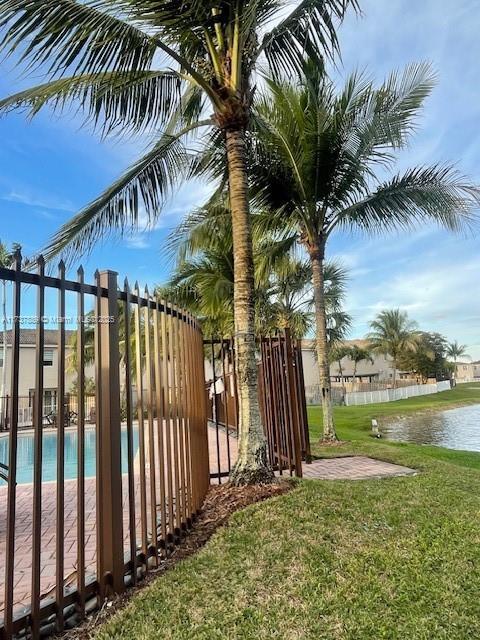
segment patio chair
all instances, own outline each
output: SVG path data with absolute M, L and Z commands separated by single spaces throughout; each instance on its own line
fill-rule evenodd
M 2 463 L 0 463 L 0 478 L 4 480 L 8 483 L 9 481 L 8 473 L 9 469 L 8 466 Z

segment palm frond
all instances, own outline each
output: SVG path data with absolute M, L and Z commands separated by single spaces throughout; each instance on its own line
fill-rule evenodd
M 179 262 L 186 260 L 197 252 L 207 250 L 218 245 L 220 241 L 224 244 L 224 240 L 228 235 L 231 239 L 231 214 L 227 196 L 219 197 L 215 195 L 203 206 L 189 213 L 167 238 L 166 247 L 171 256 L 176 254 Z
M 395 176 L 372 193 L 352 204 L 341 212 L 338 217 L 338 225 L 345 227 L 354 227 L 372 233 L 380 233 L 396 229 L 408 229 L 424 221 L 430 221 L 453 231 L 458 231 L 468 228 L 478 221 L 478 208 L 480 204 L 480 189 L 471 183 L 450 165 L 435 165 L 430 167 L 419 167 L 408 170 L 405 174 Z
M 92 0 L 81 2 L 74 0 L 4 0 L 0 5 L 0 28 L 6 31 L 0 43 L 0 49 L 8 55 L 20 50 L 20 63 L 25 63 L 29 70 L 40 68 L 50 77 L 71 71 L 74 75 L 112 71 L 144 71 L 150 69 L 157 46 L 154 39 L 135 24 L 100 9 L 107 4 Z
M 339 53 L 339 46 L 335 23 L 343 19 L 348 8 L 358 9 L 357 0 L 303 0 L 270 32 L 264 36 L 260 49 L 265 55 L 271 71 L 278 76 L 284 73 L 293 72 L 301 75 L 306 55 L 318 65 L 322 65 L 324 56 L 332 58 Z
M 181 102 L 181 89 L 182 81 L 177 72 L 167 70 L 159 71 L 98 73 L 61 78 L 20 92 L 0 101 L 0 111 L 8 112 L 19 108 L 25 110 L 30 117 L 34 117 L 41 109 L 48 105 L 55 111 L 63 111 L 70 106 L 75 106 L 86 115 L 86 120 L 91 122 L 96 126 L 101 125 L 103 135 L 111 133 L 142 133 L 165 125 Z
M 136 230 L 141 210 L 144 209 L 148 224 L 153 223 L 160 215 L 162 207 L 174 186 L 189 169 L 189 157 L 182 140 L 187 131 L 183 131 L 175 135 L 164 134 L 158 143 L 100 196 L 61 228 L 54 236 L 44 252 L 45 259 L 49 260 L 63 251 L 66 259 L 71 260 L 89 251 L 95 242 L 111 233 L 123 233 Z M 211 124 L 207 121 L 198 123 L 198 126 Z

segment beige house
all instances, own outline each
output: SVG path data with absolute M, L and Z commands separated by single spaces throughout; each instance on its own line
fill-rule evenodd
M 391 361 L 385 356 L 377 354 L 372 354 L 373 363 L 367 360 L 357 364 L 356 379 L 357 384 L 378 382 L 387 385 L 393 381 L 393 369 Z M 315 354 L 315 349 L 314 340 L 304 339 L 302 342 L 302 353 L 304 369 L 305 385 L 306 387 L 318 385 L 318 369 Z M 354 367 L 354 363 L 347 356 L 341 360 L 341 372 L 338 361 L 331 363 L 330 368 L 331 381 L 333 386 L 347 385 L 353 381 Z M 344 341 L 346 346 L 358 346 L 364 348 L 368 348 L 368 341 L 361 339 Z M 397 372 L 397 380 L 407 379 L 411 378 L 410 374 L 403 372 Z
M 32 408 L 35 385 L 35 373 L 38 360 L 38 355 L 36 349 L 36 331 L 32 329 L 21 329 L 20 337 L 19 386 L 19 424 L 26 424 L 31 422 Z M 58 331 L 45 329 L 45 341 L 43 353 L 44 397 L 44 414 L 56 413 L 57 407 L 58 369 Z M 10 395 L 12 360 L 12 331 L 7 331 L 6 396 Z M 69 392 L 76 378 L 76 374 L 67 370 L 65 380 L 66 393 Z M 66 330 L 66 349 L 67 369 L 69 357 L 72 353 L 70 342 L 72 335 L 76 332 Z M 0 332 L 0 377 L 3 372 L 3 332 Z M 87 367 L 85 372 L 87 377 L 91 377 L 93 373 L 93 367 Z M 0 416 L 0 421 L 4 420 Z
M 456 372 L 455 376 L 456 380 L 460 382 L 466 380 L 470 380 L 469 381 L 478 379 L 480 382 L 480 361 L 476 361 L 474 362 L 458 362 L 456 366 Z

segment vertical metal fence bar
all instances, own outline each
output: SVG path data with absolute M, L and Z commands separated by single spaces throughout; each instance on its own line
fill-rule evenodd
M 166 550 L 167 532 L 166 494 L 165 479 L 165 459 L 164 428 L 165 414 L 164 396 L 162 386 L 164 382 L 162 378 L 162 353 L 161 348 L 160 303 L 157 298 L 154 314 L 154 367 L 156 398 L 159 462 L 160 511 L 161 523 L 161 543 Z
M 285 363 L 286 383 L 286 387 L 288 403 L 288 416 L 287 416 L 291 438 L 293 456 L 293 460 L 295 468 L 295 473 L 297 477 L 302 477 L 302 457 L 300 433 L 300 425 L 299 421 L 297 392 L 294 376 L 293 355 L 290 331 L 286 328 L 283 338 Z
M 301 408 L 302 422 L 304 437 L 305 459 L 307 463 L 311 463 L 311 454 L 309 430 L 307 410 L 305 394 L 305 385 L 301 344 L 297 344 L 295 350 L 297 369 L 297 373 L 298 395 Z
M 223 394 L 224 398 L 225 412 L 226 445 L 227 453 L 227 469 L 229 474 L 231 471 L 231 462 L 230 439 L 229 411 L 228 407 L 229 399 L 229 391 L 227 381 L 225 363 L 225 350 L 224 348 L 225 342 L 222 338 L 221 345 L 221 349 L 222 369 L 224 390 Z
M 238 394 L 235 363 L 236 362 L 235 355 L 235 349 L 234 340 L 232 336 L 229 340 L 229 350 L 231 354 L 232 378 L 233 382 L 234 400 L 234 408 L 235 430 L 238 438 L 238 422 L 239 418 L 238 414 L 239 410 L 238 403 Z
M 64 628 L 63 604 L 64 596 L 64 504 L 65 434 L 65 353 L 66 349 L 65 328 L 65 266 L 62 260 L 59 265 L 59 274 L 60 286 L 58 290 L 58 311 L 59 321 L 57 349 L 57 443 L 57 511 L 56 534 L 56 594 L 57 616 L 57 629 L 61 632 Z
M 274 409 L 272 415 L 274 422 L 272 427 L 275 431 L 275 451 L 280 475 L 283 475 L 284 463 L 283 458 L 281 434 L 281 427 L 279 419 L 280 411 L 280 404 L 278 390 L 278 386 L 275 363 L 274 352 L 272 344 L 272 338 L 271 336 L 267 339 L 266 348 L 269 366 L 268 370 L 269 378 L 269 385 L 272 395 L 272 405 Z
M 173 462 L 174 474 L 175 496 L 175 533 L 178 537 L 181 531 L 181 510 L 180 497 L 179 458 L 178 435 L 178 416 L 177 393 L 177 368 L 178 366 L 176 348 L 176 320 L 174 319 L 175 307 L 172 306 L 169 318 L 170 339 L 169 343 L 170 349 L 171 383 L 172 381 L 172 422 L 173 444 Z
M 217 462 L 217 470 L 218 483 L 222 484 L 221 467 L 220 442 L 219 433 L 219 421 L 218 412 L 217 387 L 216 366 L 215 351 L 215 343 L 212 337 L 211 342 L 212 370 L 213 378 L 213 402 L 214 416 L 216 444 Z
M 199 500 L 199 490 L 196 472 L 196 437 L 195 430 L 198 392 L 193 383 L 195 379 L 195 352 L 193 318 L 189 316 L 188 332 L 189 334 L 189 373 L 191 384 L 191 404 L 189 420 L 189 450 L 191 481 L 191 488 L 192 500 L 191 515 L 194 516 L 197 512 Z
M 275 354 L 275 362 L 277 371 L 276 375 L 280 389 L 281 408 L 280 409 L 280 433 L 282 441 L 282 445 L 283 453 L 287 461 L 289 474 L 293 476 L 293 464 L 291 451 L 290 436 L 288 426 L 288 413 L 286 387 L 285 364 L 282 351 L 282 337 L 278 334 L 276 337 L 274 350 Z
M 117 274 L 111 271 L 104 271 L 99 274 L 99 287 L 107 291 L 107 295 L 102 294 L 99 302 L 100 313 L 97 319 L 101 336 L 101 420 L 96 438 L 97 457 L 97 571 L 100 588 L 100 595 L 102 599 L 111 589 L 115 593 L 121 593 L 124 589 L 123 511 L 121 453 L 120 379 Z
M 155 466 L 156 466 L 153 410 L 154 398 L 152 371 L 153 366 L 151 345 L 151 321 L 150 298 L 147 288 L 144 293 L 148 304 L 144 308 L 144 329 L 145 351 L 145 375 L 148 394 L 147 408 L 148 434 L 149 472 L 150 496 L 151 538 L 149 552 L 154 559 L 155 564 L 158 564 L 157 517 L 156 480 Z
M 264 397 L 265 428 L 266 432 L 270 465 L 274 468 L 276 464 L 275 459 L 275 454 L 272 419 L 271 395 L 268 380 L 268 358 L 266 354 L 266 345 L 264 339 L 260 339 L 261 356 L 262 362 L 260 367 L 262 378 L 262 389 Z
M 186 530 L 188 517 L 188 493 L 186 481 L 185 448 L 185 420 L 186 412 L 185 405 L 186 401 L 185 378 L 185 360 L 184 337 L 184 320 L 180 318 L 180 312 L 177 307 L 178 316 L 177 327 L 177 342 L 179 361 L 179 438 L 180 469 L 181 489 L 182 528 Z
M 187 494 L 187 502 L 188 524 L 190 525 L 193 512 L 192 478 L 191 467 L 191 443 L 190 439 L 191 435 L 192 397 L 193 386 L 195 383 L 191 374 L 191 352 L 192 348 L 190 330 L 190 318 L 187 313 L 186 318 L 183 324 L 184 340 L 184 350 L 185 362 L 184 366 L 185 376 L 185 381 L 186 403 L 184 428 L 185 430 L 185 458 L 186 472 Z
M 281 442 L 278 415 L 279 408 L 277 398 L 277 393 L 278 387 L 274 378 L 274 364 L 272 350 L 272 340 L 270 336 L 265 342 L 265 351 L 267 367 L 267 381 L 268 393 L 270 398 L 271 414 L 271 422 L 272 456 L 273 466 L 277 466 L 281 475 L 283 475 L 283 461 L 281 457 Z
M 176 307 L 177 316 L 176 327 L 176 342 L 178 381 L 177 391 L 178 397 L 177 407 L 178 415 L 179 462 L 180 472 L 181 500 L 180 506 L 181 508 L 181 515 L 182 529 L 186 529 L 187 516 L 186 493 L 185 449 L 184 440 L 185 393 L 184 386 L 185 379 L 183 337 L 183 321 L 180 317 L 180 310 Z
M 22 258 L 20 252 L 16 252 L 14 261 L 15 279 L 13 286 L 13 309 L 12 342 L 11 387 L 9 450 L 9 479 L 7 491 L 7 506 L 5 576 L 4 613 L 4 622 L 6 639 L 10 640 L 13 634 L 12 623 L 13 615 L 15 555 L 16 488 L 17 466 L 18 423 L 19 375 L 20 351 L 20 327 L 21 305 L 21 286 L 20 275 Z
M 167 477 L 168 499 L 168 514 L 169 542 L 173 541 L 174 531 L 173 479 L 172 457 L 171 434 L 171 406 L 170 375 L 171 371 L 170 360 L 170 348 L 169 344 L 171 335 L 167 323 L 167 315 L 168 303 L 164 300 L 164 311 L 161 315 L 162 345 L 162 357 L 164 390 L 164 400 L 165 434 L 166 465 Z
M 77 339 L 77 399 L 78 411 L 77 434 L 77 578 L 78 600 L 78 611 L 81 619 L 85 614 L 85 417 L 85 301 L 83 289 L 84 281 L 84 272 L 81 266 L 77 273 L 77 278 L 80 285 L 80 291 L 77 295 L 77 312 L 78 316 Z M 100 406 L 96 403 L 96 413 Z
M 130 559 L 133 585 L 137 585 L 137 557 L 136 524 L 135 483 L 134 457 L 135 457 L 133 430 L 133 414 L 131 345 L 131 295 L 128 280 L 125 279 L 124 286 L 124 290 L 126 298 L 124 305 L 124 330 L 125 334 L 124 339 L 125 343 L 124 352 L 125 374 L 125 392 L 127 435 L 128 484 L 129 523 Z
M 210 486 L 209 461 L 209 451 L 207 426 L 207 415 L 206 398 L 203 390 L 205 387 L 205 369 L 203 345 L 203 336 L 200 327 L 195 323 L 196 331 L 196 350 L 198 361 L 198 373 L 196 378 L 199 391 L 200 391 L 199 416 L 199 434 L 201 454 L 201 465 L 200 469 L 202 480 L 202 486 L 203 488 L 200 507 L 201 507 Z
M 43 319 L 45 315 L 45 289 L 43 281 L 45 264 L 41 255 L 37 261 L 40 280 L 37 290 L 37 323 L 35 343 L 36 353 L 34 412 L 34 458 L 33 481 L 33 515 L 32 538 L 32 574 L 31 597 L 32 627 L 32 636 L 35 640 L 40 637 L 40 583 L 41 561 L 42 517 L 42 469 L 43 447 L 43 406 L 44 384 L 44 349 L 45 339 Z
M 145 443 L 144 420 L 143 397 L 143 378 L 142 335 L 140 305 L 140 293 L 138 283 L 135 283 L 135 292 L 138 300 L 134 306 L 135 326 L 136 377 L 137 401 L 138 432 L 139 438 L 139 465 L 140 489 L 141 542 L 146 571 L 148 569 L 148 542 L 147 519 L 146 485 L 145 464 Z

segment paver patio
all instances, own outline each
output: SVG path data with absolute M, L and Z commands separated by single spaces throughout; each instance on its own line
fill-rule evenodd
M 363 456 L 348 456 L 344 457 L 325 459 L 318 459 L 309 464 L 303 464 L 303 477 L 310 479 L 341 480 L 356 480 L 416 475 L 417 471 L 410 468 L 378 460 Z

